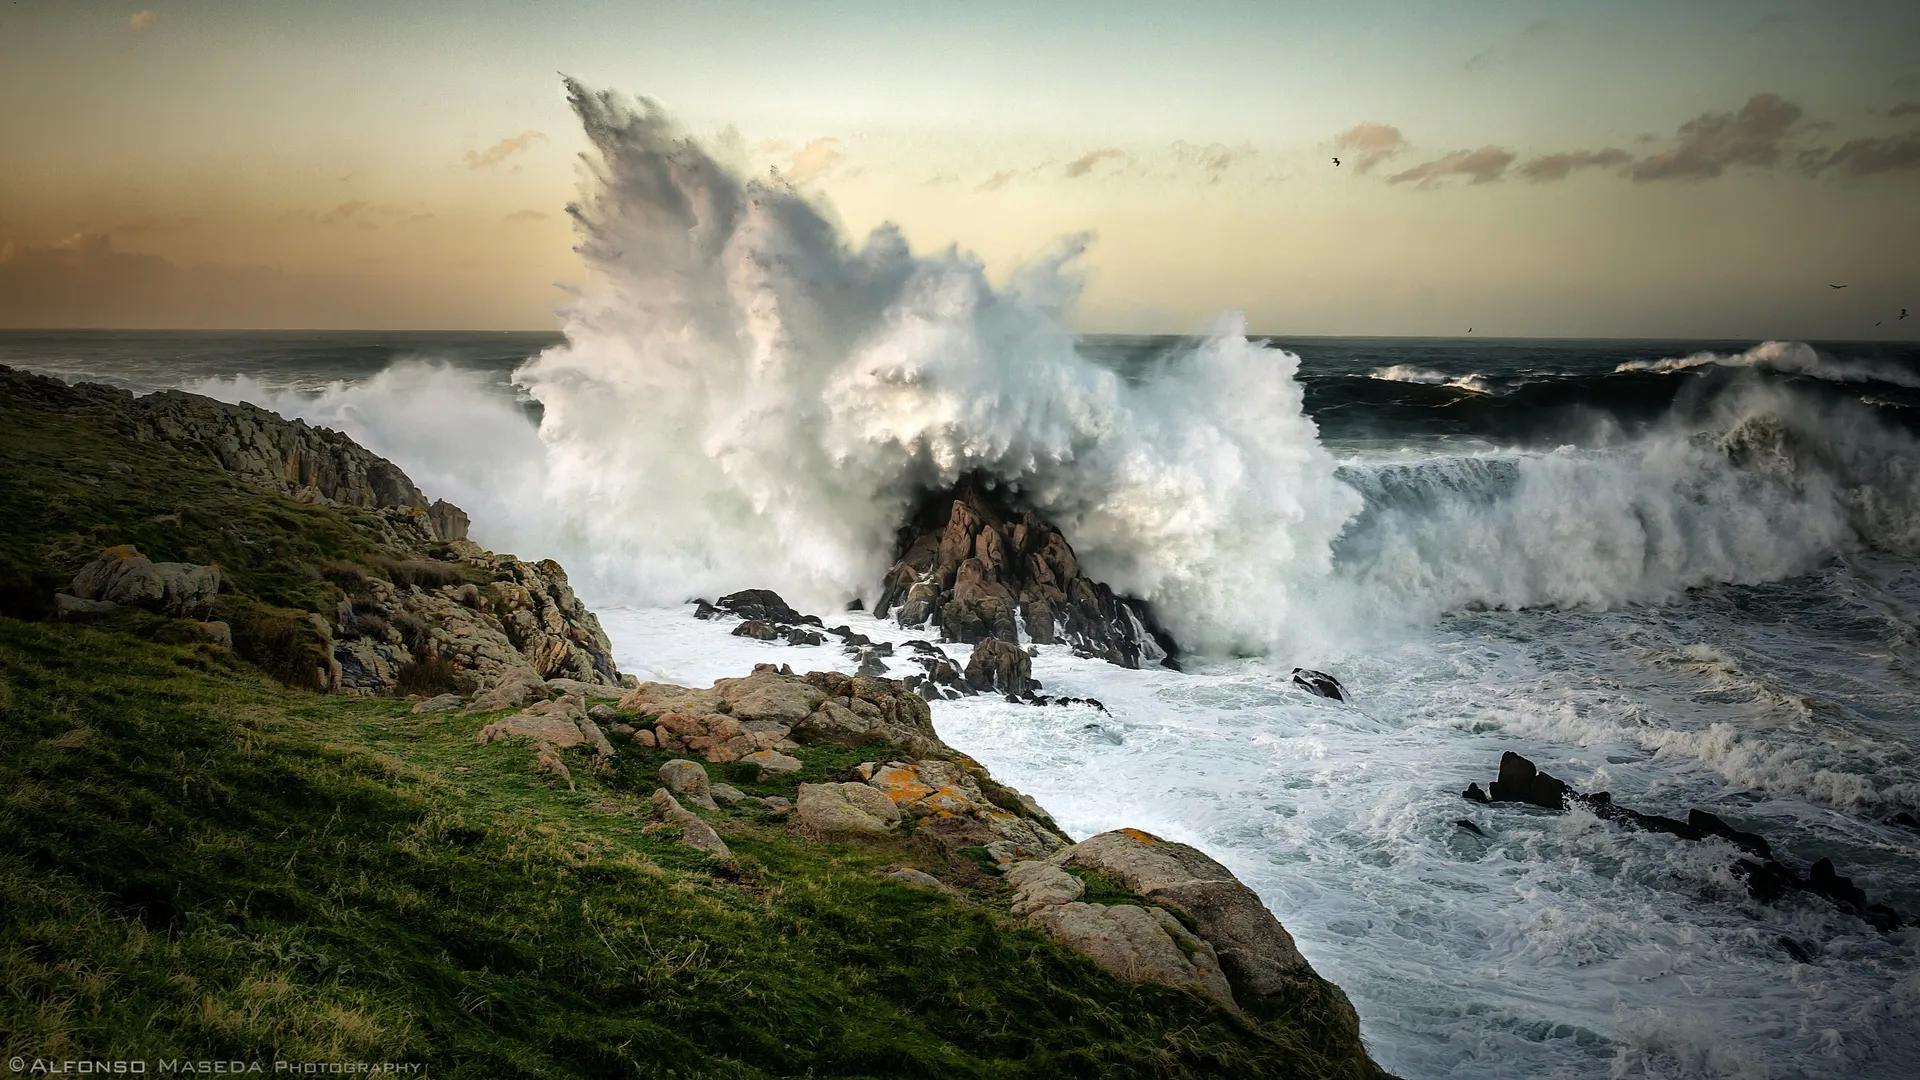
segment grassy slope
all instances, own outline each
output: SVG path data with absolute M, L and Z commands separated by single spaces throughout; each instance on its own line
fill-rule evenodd
M 406 702 L 331 697 L 282 686 L 229 654 L 175 640 L 167 621 L 128 612 L 90 627 L 19 620 L 103 545 L 131 541 L 154 558 L 220 562 L 234 591 L 221 614 L 239 621 L 330 607 L 340 594 L 318 569 L 325 561 L 378 559 L 351 514 L 256 493 L 188 454 L 123 442 L 104 420 L 51 414 L 0 399 L 0 664 L 0 1053 L 39 1056 L 423 1060 L 433 1075 L 1367 1075 L 1359 1044 L 1311 993 L 1258 1026 L 1226 1017 L 1187 993 L 1117 982 L 1004 915 L 998 879 L 906 835 L 893 848 L 809 843 L 755 812 L 714 814 L 740 865 L 713 865 L 647 822 L 643 806 L 665 754 L 629 749 L 606 777 L 574 760 L 578 792 L 535 775 L 526 743 L 475 744 L 484 717 L 410 713 Z M 963 884 L 980 904 L 900 886 L 877 873 L 892 864 L 916 864 Z M 826 747 L 805 749 L 805 779 L 823 779 L 868 754 Z M 791 792 L 795 777 L 765 788 L 718 768 L 715 777 L 761 793 Z
M 330 697 L 279 687 L 205 647 L 161 645 L 122 630 L 0 621 L 0 1040 L 7 1055 L 268 1057 L 425 1060 L 437 1076 L 533 1074 L 918 1075 L 1336 1074 L 1361 1069 L 1351 1042 L 1316 1048 L 1317 1008 L 1257 1027 L 1228 1019 L 1186 993 L 1116 982 L 987 907 L 898 885 L 877 875 L 885 865 L 916 862 L 952 876 L 956 871 L 906 837 L 896 848 L 812 844 L 749 812 L 714 815 L 741 862 L 737 869 L 711 864 L 644 819 L 647 761 L 597 779 L 577 760 L 578 792 L 535 776 L 526 744 L 473 742 L 484 717 L 410 713 L 405 702 Z M 818 748 L 811 768 L 824 772 L 852 752 Z

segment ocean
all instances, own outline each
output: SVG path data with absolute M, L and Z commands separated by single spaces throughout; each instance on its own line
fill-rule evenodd
M 1920 813 L 1920 346 L 1854 343 L 1261 338 L 1229 324 L 1191 338 L 1073 336 L 970 310 L 965 335 L 893 321 L 882 335 L 826 332 L 795 319 L 793 339 L 753 335 L 723 363 L 597 324 L 560 334 L 0 332 L 0 363 L 142 391 L 181 387 L 338 427 L 472 513 L 481 544 L 561 560 L 604 621 L 623 671 L 700 685 L 763 661 L 848 669 L 840 651 L 755 642 L 689 617 L 687 598 L 766 586 L 835 620 L 846 599 L 875 592 L 895 523 L 914 492 L 971 469 L 999 477 L 1059 521 L 1092 574 L 1150 598 L 1188 650 L 1186 670 L 1127 670 L 1041 646 L 1034 669 L 1049 693 L 1098 698 L 1107 707 L 1031 707 L 978 698 L 934 704 L 940 735 L 1046 806 L 1074 836 L 1129 825 L 1204 847 L 1260 892 L 1318 970 L 1351 995 L 1375 1059 L 1403 1077 L 1909 1077 L 1920 1054 L 1920 929 L 1886 933 L 1816 898 L 1752 901 L 1732 872 L 1734 848 L 1460 797 L 1515 750 L 1574 785 L 1643 811 L 1679 816 L 1698 806 L 1763 835 L 1792 866 L 1828 857 L 1876 902 L 1920 914 L 1920 832 L 1894 819 Z M 1289 684 L 1296 664 L 1336 673 L 1353 700 L 1326 702 Z M 895 641 L 916 635 L 853 614 L 855 629 Z

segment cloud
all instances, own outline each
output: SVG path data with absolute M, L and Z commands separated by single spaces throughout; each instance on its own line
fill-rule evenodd
M 533 209 L 523 209 L 506 214 L 502 220 L 510 222 L 529 222 L 546 220 L 550 215 L 544 212 Z
M 1406 141 L 1396 126 L 1374 122 L 1362 122 L 1335 137 L 1334 144 L 1358 172 L 1366 173 L 1405 148 Z
M 1533 182 L 1559 181 L 1566 178 L 1571 172 L 1583 168 L 1611 168 L 1625 165 L 1633 160 L 1632 155 L 1620 149 L 1607 148 L 1593 151 L 1573 151 L 1535 157 L 1518 168 L 1519 173 Z
M 810 140 L 794 155 L 785 172 L 786 179 L 795 184 L 806 183 L 823 176 L 845 157 L 839 147 L 839 140 L 830 136 Z
M 143 31 L 153 26 L 159 19 L 159 13 L 152 10 L 145 9 L 134 12 L 129 16 L 127 25 L 131 31 L 138 32 Z
M 1221 143 L 1197 144 L 1177 140 L 1172 147 L 1173 158 L 1180 164 L 1198 169 L 1210 177 L 1209 183 L 1217 183 L 1223 175 L 1236 164 L 1253 156 L 1256 152 L 1250 147 L 1229 147 Z
M 978 186 L 978 190 L 985 191 L 997 191 L 1014 179 L 1016 174 L 1010 170 L 1002 170 L 989 177 Z
M 112 225 L 111 232 L 117 234 L 130 234 L 150 232 L 175 231 L 190 228 L 200 223 L 203 219 L 197 215 L 178 215 L 174 216 L 152 216 L 132 219 Z
M 1125 158 L 1125 152 L 1113 146 L 1091 150 L 1065 165 L 1064 174 L 1067 178 L 1078 178 L 1086 175 L 1104 160 Z
M 1497 146 L 1487 145 L 1475 150 L 1459 150 L 1388 177 L 1389 184 L 1416 182 L 1420 188 L 1436 187 L 1445 177 L 1457 175 L 1470 177 L 1469 184 L 1477 185 L 1500 180 L 1516 156 L 1513 152 Z
M 1920 101 L 1906 101 L 1895 105 L 1889 109 L 1886 115 L 1891 118 L 1920 114 Z
M 528 149 L 536 142 L 545 141 L 546 137 L 541 131 L 528 130 L 516 135 L 505 138 L 482 151 L 467 151 L 464 157 L 468 169 L 479 169 L 494 166 Z
M 1889 138 L 1870 138 L 1851 140 L 1832 152 L 1815 151 L 1801 157 L 1809 173 L 1817 174 L 1829 169 L 1837 169 L 1853 177 L 1920 168 L 1920 130 Z
M 1719 177 L 1726 168 L 1737 165 L 1769 167 L 1781 160 L 1785 142 L 1803 115 L 1802 108 L 1770 92 L 1755 95 L 1736 113 L 1705 113 L 1680 125 L 1671 148 L 1646 157 L 1634 164 L 1630 174 L 1634 180 L 1705 179 Z

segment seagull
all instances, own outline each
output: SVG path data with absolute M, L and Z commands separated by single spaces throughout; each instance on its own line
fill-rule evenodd
M 1907 308 L 1901 307 L 1899 317 L 1898 315 L 1899 320 L 1903 320 L 1907 318 L 1909 313 Z
M 1850 286 L 1846 284 L 1833 284 L 1829 283 L 1828 287 L 1835 290 L 1844 289 Z
M 1333 157 L 1332 160 L 1333 164 L 1338 168 L 1341 164 L 1341 160 L 1337 157 Z

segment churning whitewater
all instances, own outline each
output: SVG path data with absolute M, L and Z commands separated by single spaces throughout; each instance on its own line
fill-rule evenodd
M 424 339 L 389 345 L 380 371 L 330 367 L 325 342 L 189 343 L 169 370 L 196 372 L 188 388 L 339 428 L 473 514 L 475 538 L 493 548 L 561 560 L 602 614 L 624 670 L 700 683 L 762 661 L 844 667 L 838 651 L 752 642 L 688 617 L 687 598 L 761 586 L 822 613 L 877 593 L 899 526 L 918 494 L 977 471 L 1007 486 L 1065 531 L 1090 575 L 1147 600 L 1192 657 L 1186 672 L 1124 670 L 1042 646 L 1034 667 L 1049 693 L 1100 698 L 1107 709 L 937 702 L 941 735 L 1047 806 L 1076 835 L 1130 823 L 1206 848 L 1262 893 L 1318 969 L 1349 991 L 1378 1061 L 1410 1076 L 1900 1076 L 1920 1052 L 1920 932 L 1885 933 L 1816 900 L 1753 901 L 1729 872 L 1732 848 L 1625 830 L 1593 816 L 1464 803 L 1458 792 L 1515 749 L 1577 786 L 1653 812 L 1705 807 L 1763 833 L 1800 866 L 1826 855 L 1878 900 L 1920 912 L 1920 708 L 1920 361 L 1913 349 L 1792 343 L 1256 341 L 1231 317 L 1195 339 L 1084 338 L 1068 330 L 1086 237 L 996 282 L 964 251 L 915 254 L 891 226 L 851 243 L 818 199 L 704 148 L 647 102 L 567 86 L 590 143 L 574 212 L 583 266 L 559 343 Z M 37 342 L 42 369 L 143 385 L 140 372 L 103 345 Z M 1354 693 L 1346 704 L 1312 698 L 1289 685 L 1295 663 L 1335 671 Z M 873 638 L 902 637 L 898 628 L 850 615 Z

